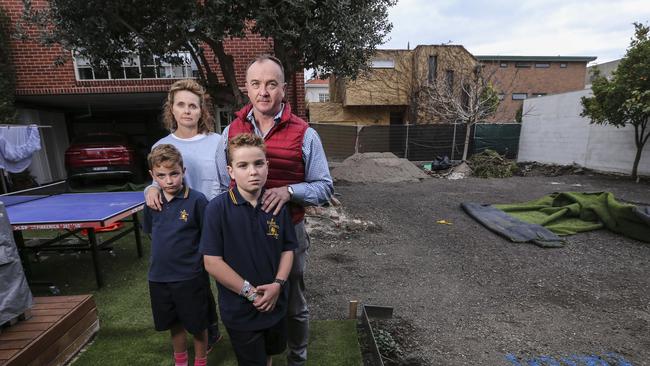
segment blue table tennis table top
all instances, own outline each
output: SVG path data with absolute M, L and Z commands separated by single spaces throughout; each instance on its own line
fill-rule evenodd
M 15 230 L 32 229 L 47 229 L 93 227 L 103 227 L 143 209 L 144 205 L 144 196 L 142 191 L 135 192 L 70 193 L 50 196 L 45 195 L 41 196 L 36 195 L 26 196 L 0 196 L 0 202 L 4 203 L 11 224 Z

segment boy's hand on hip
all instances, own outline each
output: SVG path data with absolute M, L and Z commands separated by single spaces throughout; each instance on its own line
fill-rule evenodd
M 277 283 L 268 284 L 257 286 L 257 291 L 258 295 L 260 294 L 253 303 L 257 310 L 261 312 L 269 312 L 274 310 L 276 304 L 281 290 L 281 286 Z
M 161 190 L 154 187 L 150 187 L 150 188 L 146 190 L 145 195 L 146 204 L 149 208 L 154 210 L 161 211 L 162 207 Z
M 265 190 L 264 194 L 262 198 L 262 208 L 266 213 L 273 211 L 273 215 L 278 215 L 285 203 L 289 201 L 291 197 L 286 185 L 282 187 L 270 188 Z

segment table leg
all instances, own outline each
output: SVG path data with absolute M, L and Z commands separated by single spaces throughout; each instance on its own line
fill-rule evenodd
M 103 286 L 103 279 L 100 266 L 99 259 L 99 251 L 95 232 L 94 228 L 87 228 L 88 235 L 88 239 L 90 243 L 92 257 L 95 274 L 96 277 L 97 287 L 100 288 Z
M 132 218 L 133 224 L 133 228 L 135 236 L 136 243 L 138 256 L 140 258 L 143 256 L 140 230 L 137 212 L 132 214 Z
M 31 265 L 29 261 L 29 255 L 25 246 L 24 241 L 23 235 L 21 230 L 13 231 L 13 235 L 16 246 L 18 250 L 19 254 L 23 267 L 25 275 L 28 280 L 30 279 L 32 274 L 31 271 Z

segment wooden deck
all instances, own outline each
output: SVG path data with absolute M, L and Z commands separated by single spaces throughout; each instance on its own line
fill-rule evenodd
M 31 312 L 32 317 L 2 330 L 0 334 L 0 366 L 47 365 L 63 365 L 71 359 L 92 337 L 99 329 L 96 306 L 92 295 L 36 297 L 34 306 Z

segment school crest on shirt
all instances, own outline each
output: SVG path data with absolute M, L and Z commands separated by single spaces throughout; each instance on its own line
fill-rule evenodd
M 271 219 L 267 221 L 268 229 L 267 234 L 265 235 L 275 237 L 273 238 L 278 239 L 279 233 L 279 227 L 276 222 L 274 218 L 271 218 Z
M 179 218 L 185 222 L 187 222 L 189 216 L 186 210 L 184 209 L 180 212 L 180 216 Z

